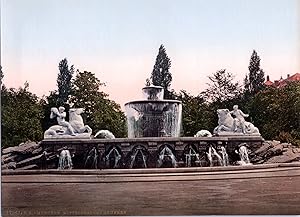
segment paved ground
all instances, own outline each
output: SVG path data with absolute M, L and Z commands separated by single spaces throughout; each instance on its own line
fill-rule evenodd
M 64 174 L 54 171 L 44 174 L 26 175 L 26 173 L 15 175 L 5 174 L 2 178 L 2 210 L 3 216 L 23 216 L 28 215 L 39 216 L 65 216 L 88 215 L 92 216 L 107 215 L 171 215 L 246 214 L 300 214 L 300 166 L 292 166 L 286 167 L 254 167 L 242 170 L 229 170 L 221 171 L 214 168 L 211 172 L 207 169 L 191 168 L 184 170 L 177 169 L 155 170 L 148 170 L 140 172 L 130 170 L 124 171 L 73 171 L 69 174 Z

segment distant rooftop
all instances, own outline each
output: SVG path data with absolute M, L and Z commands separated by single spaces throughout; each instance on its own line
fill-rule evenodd
M 300 73 L 297 73 L 291 76 L 288 73 L 287 76 L 284 80 L 282 77 L 278 80 L 274 80 L 274 82 L 271 81 L 268 75 L 267 78 L 267 79 L 265 83 L 266 86 L 269 86 L 282 87 L 288 84 L 289 82 L 300 81 Z

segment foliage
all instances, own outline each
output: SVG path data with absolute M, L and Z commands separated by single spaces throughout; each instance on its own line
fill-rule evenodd
M 41 104 L 43 107 L 43 112 L 44 116 L 42 120 L 42 127 L 43 131 L 46 131 L 50 127 L 54 125 L 57 125 L 57 123 L 56 119 L 52 119 L 50 118 L 51 108 L 54 107 L 59 108 L 57 107 L 61 106 L 59 99 L 59 97 L 57 91 L 51 91 L 49 95 L 50 96 L 46 96 L 41 99 Z M 66 110 L 70 109 L 69 108 L 67 104 L 65 104 L 65 105 Z M 68 118 L 68 111 L 67 113 L 67 120 Z
M 67 103 L 69 96 L 71 93 L 71 80 L 74 73 L 74 68 L 73 64 L 70 68 L 68 65 L 68 62 L 66 58 L 65 58 L 59 62 L 59 73 L 57 78 L 58 94 L 58 100 L 61 105 L 63 105 Z
M 216 72 L 211 76 L 208 76 L 211 82 L 211 83 L 207 85 L 209 86 L 205 91 L 201 93 L 204 97 L 207 100 L 214 103 L 220 103 L 222 102 L 231 100 L 239 96 L 241 92 L 241 89 L 239 83 L 233 81 L 234 77 L 230 72 L 226 72 L 226 71 L 227 70 L 223 69 Z
M 194 136 L 198 131 L 202 129 L 208 129 L 211 133 L 215 125 L 213 117 L 215 112 L 211 110 L 209 106 L 200 95 L 196 96 L 193 96 L 185 91 L 186 90 L 181 90 L 177 95 L 177 99 L 181 101 L 182 101 L 183 110 L 182 111 L 182 119 L 183 135 L 186 136 Z
M 265 139 L 284 138 L 283 134 L 289 133 L 294 139 L 300 139 L 300 82 L 294 82 L 289 84 L 284 87 L 280 88 L 269 87 L 264 90 L 257 93 L 251 101 L 249 101 L 249 107 L 252 118 L 253 123 L 260 129 L 262 135 Z
M 289 132 L 287 132 L 281 131 L 277 137 L 276 136 L 276 140 L 278 140 L 282 142 L 292 143 L 293 144 L 298 146 L 299 148 L 300 146 L 300 132 L 293 131 Z
M 76 109 L 81 107 L 85 109 L 85 113 L 83 115 L 86 124 L 90 126 L 95 132 L 106 129 L 110 131 L 117 137 L 122 137 L 126 136 L 126 122 L 124 113 L 121 110 L 120 106 L 112 100 L 108 99 L 108 95 L 102 91 L 100 91 L 100 87 L 104 85 L 93 73 L 85 71 L 83 72 L 77 71 L 77 74 L 73 82 L 72 87 L 72 95 L 70 101 Z
M 253 96 L 264 88 L 264 72 L 260 67 L 260 58 L 255 50 L 253 50 L 253 52 L 251 56 L 250 61 L 248 68 L 249 69 L 249 73 L 250 74 L 246 75 L 244 82 L 245 88 L 244 92 L 245 92 L 246 97 L 250 97 Z
M 171 97 L 169 92 L 169 88 L 171 84 L 172 79 L 172 75 L 169 70 L 171 66 L 171 61 L 168 56 L 167 56 L 165 47 L 162 44 L 159 49 L 158 56 L 157 54 L 156 60 L 151 76 L 151 81 L 153 85 L 158 86 L 162 86 L 164 89 L 164 98 L 166 99 L 170 99 Z
M 20 88 L 17 90 L 12 88 L 8 89 L 3 86 L 1 90 L 1 98 L 2 102 L 1 107 L 2 114 L 1 121 L 1 126 L 2 130 L 1 135 L 2 143 L 2 147 L 14 146 L 20 143 L 28 140 L 35 141 L 40 141 L 43 135 L 43 132 L 41 124 L 41 120 L 43 117 L 43 110 L 38 97 L 34 94 L 28 91 L 28 83 L 25 83 L 24 88 Z
M 4 74 L 2 70 L 2 66 L 0 64 L 0 84 L 2 87 L 2 80 L 4 76 Z

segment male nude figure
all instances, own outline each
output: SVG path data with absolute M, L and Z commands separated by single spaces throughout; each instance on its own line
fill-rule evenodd
M 57 118 L 58 125 L 65 127 L 67 127 L 67 128 L 70 132 L 72 136 L 75 136 L 74 130 L 72 126 L 71 126 L 69 122 L 65 121 L 66 115 L 65 108 L 62 106 L 60 106 L 58 110 L 59 112 L 56 114 Z
M 249 116 L 249 114 L 244 114 L 239 108 L 238 110 L 238 105 L 234 105 L 233 107 L 233 111 L 230 111 L 230 115 L 231 113 L 234 117 L 234 131 L 237 131 L 237 120 L 239 121 L 242 128 L 242 131 L 245 135 L 246 131 L 245 120 L 244 118 Z

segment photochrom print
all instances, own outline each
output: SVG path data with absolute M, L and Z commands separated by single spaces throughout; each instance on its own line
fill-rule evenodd
M 300 214 L 300 10 L 300 0 L 42 0 L 1 0 L 1 214 L 6 217 L 25 216 L 146 216 L 231 215 L 277 215 Z

